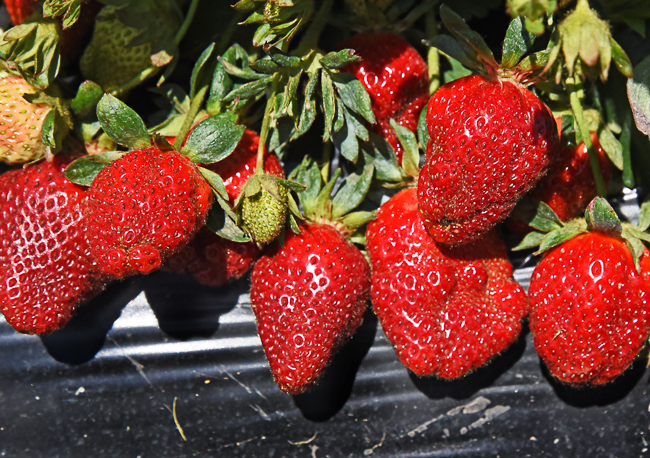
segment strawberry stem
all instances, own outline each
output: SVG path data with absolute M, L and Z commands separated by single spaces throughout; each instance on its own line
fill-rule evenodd
M 567 78 L 567 87 L 570 92 L 570 103 L 574 117 L 576 121 L 579 133 L 584 143 L 587 148 L 591 166 L 595 181 L 598 194 L 601 197 L 606 197 L 607 191 L 598 160 L 598 157 L 591 139 L 590 132 L 584 118 L 584 113 L 581 104 L 577 86 L 572 78 Z
M 192 0 L 184 20 L 175 37 L 174 43 L 178 46 L 187 32 L 192 22 L 196 12 L 198 6 L 199 0 Z
M 334 2 L 334 0 L 325 0 L 316 14 L 310 26 L 305 33 L 297 49 L 293 54 L 297 56 L 301 56 L 306 55 L 318 47 L 318 42 L 323 29 L 329 18 L 330 12 Z
M 273 77 L 271 84 L 271 90 L 264 112 L 257 154 L 256 171 L 258 175 L 264 174 L 264 152 L 267 140 L 270 124 L 271 114 L 275 106 L 275 100 L 281 75 L 281 72 L 276 72 Z
M 208 90 L 208 86 L 207 85 L 198 90 L 192 102 L 191 100 L 190 108 L 186 115 L 180 130 L 177 135 L 173 145 L 175 149 L 180 151 L 186 136 L 193 124 L 194 119 L 200 110 Z
M 440 86 L 440 55 L 438 49 L 430 45 L 427 55 L 427 60 L 430 83 L 429 86 L 429 94 L 433 94 Z M 438 26 L 434 9 L 430 9 L 426 15 L 426 35 L 429 40 L 438 34 Z
M 109 93 L 114 96 L 119 98 L 138 85 L 158 72 L 162 68 L 160 67 L 150 66 L 141 72 L 135 77 L 123 85 L 117 88 Z

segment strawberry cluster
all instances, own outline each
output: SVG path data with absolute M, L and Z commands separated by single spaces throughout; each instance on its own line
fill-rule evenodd
M 109 283 L 160 270 L 193 277 L 215 289 L 250 274 L 252 309 L 272 374 L 281 390 L 297 395 L 317 383 L 336 353 L 352 338 L 367 314 L 374 311 L 399 360 L 414 374 L 456 379 L 481 368 L 518 339 L 527 318 L 537 351 L 555 379 L 577 385 L 607 383 L 626 370 L 641 351 L 650 331 L 650 253 L 643 243 L 650 241 L 650 204 L 641 205 L 638 225 L 622 222 L 606 199 L 624 186 L 633 187 L 633 115 L 640 134 L 650 134 L 647 105 L 648 79 L 630 80 L 622 105 L 608 73 L 611 61 L 624 76 L 632 76 L 632 63 L 588 1 L 551 6 L 548 10 L 508 8 L 512 15 L 498 63 L 490 46 L 448 6 L 432 9 L 428 2 L 365 1 L 241 0 L 233 7 L 249 17 L 242 22 L 223 2 L 136 0 L 115 3 L 23 0 L 5 2 L 15 26 L 0 41 L 0 262 L 0 311 L 17 331 L 33 334 L 54 332 Z M 190 26 L 198 13 L 232 19 L 219 43 L 208 43 L 200 56 L 189 51 L 202 35 Z M 540 255 L 527 292 L 514 280 L 508 247 Z M 229 44 L 236 28 L 252 45 Z M 594 43 L 586 43 L 575 29 L 588 27 Z M 535 41 L 552 36 L 545 48 Z

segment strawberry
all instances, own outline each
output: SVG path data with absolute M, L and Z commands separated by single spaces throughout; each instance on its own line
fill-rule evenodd
M 92 291 L 102 286 L 102 279 L 93 260 L 85 235 L 88 228 L 88 221 L 85 216 L 86 188 L 72 183 L 64 177 L 63 170 L 69 161 L 58 156 L 52 162 L 42 161 L 24 168 L 9 171 L 0 176 L 0 263 L 4 266 L 0 271 L 0 309 L 9 323 L 20 332 L 32 334 L 48 333 L 60 328 L 69 320 L 78 304 Z
M 390 32 L 374 31 L 356 35 L 344 43 L 340 47 L 354 49 L 357 55 L 362 58 L 361 62 L 353 62 L 342 69 L 352 74 L 363 84 L 371 98 L 373 111 L 377 120 L 373 128 L 387 140 L 395 150 L 400 164 L 403 154 L 403 148 L 390 124 L 391 119 L 414 132 L 417 127 L 419 116 L 429 97 L 428 91 L 429 81 L 427 66 L 417 50 L 402 38 Z
M 92 252 L 105 273 L 114 277 L 119 278 L 140 273 L 149 273 L 158 268 L 163 259 L 183 248 L 203 224 L 212 202 L 212 190 L 196 167 L 186 156 L 174 151 L 163 152 L 153 146 L 129 152 L 101 171 L 93 181 L 89 194 L 88 215 L 93 224 L 89 230 Z
M 111 6 L 105 6 L 97 16 L 95 28 L 90 42 L 82 55 L 80 62 L 80 67 L 83 77 L 93 81 L 100 85 L 104 91 L 109 92 L 114 90 L 127 83 L 141 72 L 151 66 L 151 58 L 152 50 L 151 43 L 144 43 L 133 46 L 128 46 L 138 35 L 138 30 L 126 25 L 117 18 L 118 8 Z
M 28 17 L 32 15 L 39 5 L 39 0 L 5 0 L 4 2 L 8 13 L 11 20 L 14 25 L 21 25 Z
M 50 105 L 30 103 L 23 98 L 23 94 L 32 94 L 36 91 L 24 78 L 17 76 L 5 76 L 0 82 L 0 160 L 8 162 L 27 162 L 43 158 L 46 149 L 41 138 L 41 128 L 45 118 L 52 108 Z
M 224 239 L 206 228 L 202 228 L 194 239 L 182 250 L 168 259 L 163 269 L 181 274 L 191 272 L 199 282 L 208 286 L 221 286 L 239 278 L 246 274 L 262 253 L 253 242 L 240 243 Z M 231 204 L 237 199 L 247 181 L 255 173 L 257 149 L 259 144 L 259 136 L 254 132 L 247 129 L 232 154 L 221 161 L 203 165 L 222 177 Z M 284 178 L 284 171 L 275 153 L 264 153 L 264 170 L 268 174 Z
M 460 377 L 481 366 L 516 340 L 521 330 L 521 322 L 526 314 L 526 295 L 512 277 L 512 267 L 508 261 L 506 247 L 493 230 L 478 241 L 458 247 L 450 247 L 436 242 L 427 232 L 419 214 L 415 188 L 408 188 L 395 195 L 378 210 L 376 220 L 369 224 L 366 233 L 367 249 L 372 265 L 372 303 L 385 334 L 393 344 L 400 359 L 407 368 L 419 375 L 433 374 L 448 379 Z
M 252 272 L 251 302 L 257 321 L 258 331 L 275 379 L 281 390 L 295 394 L 306 390 L 321 376 L 335 351 L 350 338 L 361 323 L 369 296 L 370 286 L 370 274 L 368 264 L 361 252 L 343 237 L 341 233 L 329 225 L 310 223 L 300 226 L 300 235 L 289 231 L 283 244 L 275 244 L 258 261 Z
M 582 141 L 579 145 L 569 145 L 561 149 L 559 154 L 554 157 L 549 167 L 548 174 L 541 179 L 530 194 L 533 199 L 547 203 L 555 212 L 561 220 L 566 221 L 581 215 L 591 200 L 597 196 L 597 189 L 586 146 Z M 596 132 L 591 132 L 591 139 L 597 154 L 603 178 L 606 184 L 610 182 L 612 169 L 606 154 L 599 142 Z
M 650 236 L 645 232 L 650 224 L 650 204 L 642 205 L 639 226 L 621 222 L 606 200 L 598 197 L 589 204 L 584 219 L 574 219 L 564 224 L 544 203 L 535 219 L 536 227 L 542 228 L 549 233 L 534 232 L 528 235 L 517 249 L 529 248 L 539 244 L 543 257 L 533 271 L 529 291 L 530 326 L 535 347 L 553 376 L 561 381 L 578 385 L 608 383 L 627 369 L 645 344 L 650 330 L 650 253 L 640 240 L 650 241 Z
M 426 119 L 432 146 L 418 179 L 418 198 L 421 215 L 427 230 L 436 241 L 454 245 L 476 240 L 509 214 L 517 202 L 543 175 L 551 157 L 559 147 L 557 128 L 551 112 L 534 94 L 515 81 L 497 76 L 471 75 L 443 85 L 433 96 L 428 105 Z
M 650 253 L 644 248 L 640 261 L 640 270 L 636 271 L 632 255 L 624 239 L 597 232 L 588 232 L 580 235 L 548 251 L 533 272 L 529 289 L 530 325 L 536 349 L 553 376 L 564 382 L 579 384 L 601 384 L 612 380 L 627 368 L 645 344 L 650 326 Z

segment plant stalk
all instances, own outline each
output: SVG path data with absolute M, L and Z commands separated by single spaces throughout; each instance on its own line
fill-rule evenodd
M 607 189 L 604 181 L 598 160 L 598 157 L 591 139 L 590 132 L 586 123 L 577 88 L 573 78 L 567 78 L 567 85 L 570 92 L 570 103 L 575 120 L 581 137 L 587 148 L 591 166 L 597 188 L 597 192 L 600 197 L 605 197 L 607 193 Z

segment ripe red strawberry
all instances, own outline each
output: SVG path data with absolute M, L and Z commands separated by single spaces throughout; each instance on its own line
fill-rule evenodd
M 597 189 L 586 146 L 582 141 L 578 146 L 573 145 L 564 147 L 551 163 L 547 175 L 542 178 L 530 194 L 533 199 L 547 203 L 554 211 L 562 221 L 567 221 L 582 214 L 589 203 L 597 194 Z M 604 181 L 607 185 L 611 178 L 611 163 L 599 142 L 596 132 L 591 132 L 591 139 L 597 154 Z
M 7 11 L 11 20 L 14 25 L 20 25 L 30 16 L 34 13 L 39 4 L 39 0 L 4 0 Z
M 530 325 L 536 349 L 552 375 L 562 381 L 577 384 L 601 384 L 612 380 L 628 367 L 645 344 L 650 326 L 650 253 L 644 248 L 640 261 L 640 271 L 636 270 L 632 255 L 623 239 L 597 232 L 589 232 L 580 235 L 546 252 L 533 273 L 529 290 Z
M 6 76 L 0 80 L 0 160 L 8 162 L 28 162 L 42 158 L 45 153 L 45 147 L 41 138 L 41 129 L 44 119 L 51 110 L 51 106 L 44 104 L 36 104 L 28 102 L 23 98 L 23 94 L 32 94 L 36 91 L 24 78 L 17 76 Z
M 240 278 L 247 273 L 262 253 L 254 242 L 242 243 L 227 240 L 215 234 L 207 228 L 203 228 L 189 244 L 176 254 L 169 258 L 163 267 L 165 270 L 180 274 L 191 273 L 201 284 L 218 287 Z M 203 166 L 220 175 L 228 193 L 231 204 L 236 200 L 248 179 L 255 173 L 257 149 L 259 144 L 259 136 L 254 132 L 247 129 L 232 154 L 221 161 Z M 268 174 L 284 178 L 284 171 L 279 160 L 275 154 L 265 152 L 264 163 L 264 170 Z
M 0 263 L 3 267 L 0 271 L 0 308 L 7 321 L 20 332 L 32 334 L 48 333 L 60 328 L 69 320 L 78 304 L 94 289 L 101 287 L 102 283 L 85 237 L 89 225 L 85 215 L 86 188 L 73 184 L 64 177 L 63 171 L 69 160 L 56 156 L 52 162 L 43 161 L 27 167 L 7 172 L 0 176 Z
M 90 188 L 88 210 L 89 218 L 93 223 L 89 230 L 92 252 L 104 273 L 119 278 L 140 273 L 149 273 L 158 268 L 163 260 L 185 246 L 200 227 L 204 224 L 206 215 L 212 203 L 212 193 L 211 189 L 196 167 L 185 155 L 172 151 L 163 152 L 153 146 L 129 152 L 99 173 Z
M 370 223 L 366 232 L 367 248 L 372 264 L 372 304 L 384 331 L 395 347 L 399 358 L 407 368 L 419 375 L 433 374 L 449 379 L 459 377 L 481 366 L 515 341 L 521 331 L 521 322 L 526 313 L 526 296 L 521 287 L 514 281 L 505 245 L 492 230 L 477 242 L 457 247 L 451 247 L 435 242 L 426 231 L 419 215 L 415 189 L 402 190 L 379 209 L 376 220 Z
M 518 201 L 543 175 L 551 157 L 559 147 L 557 128 L 551 112 L 533 93 L 517 82 L 500 77 L 472 75 L 443 85 L 428 102 L 427 125 L 433 146 L 419 175 L 418 196 L 420 210 L 426 229 L 436 241 L 453 245 L 465 243 L 475 240 L 508 215 Z
M 427 65 L 416 49 L 411 46 L 406 40 L 390 32 L 374 31 L 356 35 L 344 43 L 341 47 L 354 49 L 357 55 L 361 57 L 362 61 L 349 64 L 343 70 L 357 76 L 368 92 L 372 101 L 372 108 L 377 120 L 374 129 L 386 139 L 395 150 L 400 164 L 403 153 L 403 148 L 390 124 L 391 118 L 401 125 L 415 132 L 421 110 L 427 103 L 429 96 L 428 90 L 429 82 Z
M 370 293 L 370 269 L 363 255 L 332 226 L 311 223 L 301 225 L 301 235 L 288 231 L 283 244 L 275 244 L 258 261 L 252 273 L 251 303 L 257 320 L 258 331 L 275 379 L 281 390 L 290 393 L 300 393 L 313 384 L 324 371 L 334 352 L 351 337 L 361 323 Z

